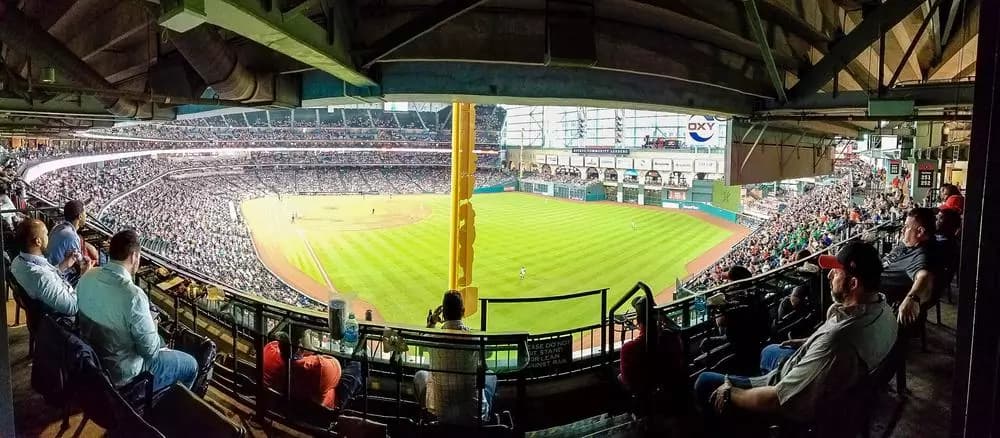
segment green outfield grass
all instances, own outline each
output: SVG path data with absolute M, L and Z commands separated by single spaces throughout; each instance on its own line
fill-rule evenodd
M 547 296 L 610 287 L 609 305 L 640 279 L 658 292 L 688 274 L 684 266 L 729 237 L 733 232 L 682 212 L 660 209 L 638 208 L 610 203 L 580 203 L 520 193 L 474 195 L 477 234 L 473 277 L 482 297 L 524 297 Z M 385 319 L 392 322 L 422 324 L 429 308 L 436 307 L 446 286 L 449 198 L 443 195 L 392 196 L 286 196 L 280 203 L 275 197 L 246 201 L 241 207 L 261 251 L 278 251 L 287 263 L 320 285 L 332 284 L 339 293 L 371 303 Z M 567 329 L 599 322 L 600 301 L 596 298 L 544 304 L 492 304 L 488 311 L 490 330 L 528 330 L 536 333 Z M 321 286 L 313 295 L 322 299 L 330 289 Z M 468 321 L 473 328 L 480 326 L 478 313 Z M 528 269 L 525 280 L 518 278 L 521 265 Z M 283 268 L 261 256 L 279 274 Z M 289 219 L 293 212 L 301 216 L 293 225 Z

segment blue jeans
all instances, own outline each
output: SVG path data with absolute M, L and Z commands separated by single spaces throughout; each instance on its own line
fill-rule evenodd
M 795 348 L 783 347 L 779 344 L 770 344 L 763 349 L 761 353 L 760 365 L 761 375 L 766 374 L 777 368 L 789 357 L 797 351 Z
M 187 389 L 191 388 L 197 376 L 198 370 L 198 364 L 194 357 L 186 353 L 180 351 L 169 349 L 162 349 L 157 352 L 150 363 L 148 370 L 153 376 L 153 393 L 158 392 L 168 387 L 176 382 L 183 384 Z
M 696 400 L 707 420 L 706 422 L 709 428 L 709 435 L 722 435 L 726 433 L 717 431 L 713 433 L 712 431 L 718 429 L 717 415 L 711 401 L 711 396 L 717 388 L 721 386 L 727 376 L 716 372 L 703 372 L 698 376 L 694 387 Z M 795 353 L 796 349 L 783 347 L 777 344 L 771 344 L 762 349 L 760 362 L 761 374 L 766 374 L 779 367 L 785 359 Z M 750 379 L 744 376 L 727 375 L 734 388 L 748 389 L 752 387 Z

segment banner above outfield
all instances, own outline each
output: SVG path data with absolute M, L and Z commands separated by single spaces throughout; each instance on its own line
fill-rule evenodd
M 730 140 L 731 119 L 704 113 L 685 113 L 611 108 L 502 105 L 506 114 L 501 143 L 514 148 L 521 146 L 548 149 L 556 148 L 568 150 L 580 155 L 634 155 L 641 150 L 686 150 L 723 149 Z
M 585 148 L 573 148 L 571 152 L 578 154 L 596 154 L 619 155 L 627 155 L 631 153 L 631 149 L 617 148 L 591 147 Z

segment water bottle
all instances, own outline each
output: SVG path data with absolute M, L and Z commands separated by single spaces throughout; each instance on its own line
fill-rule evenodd
M 359 334 L 359 325 L 354 313 L 350 313 L 345 324 L 343 339 L 341 343 L 341 351 L 347 353 L 353 352 L 358 342 Z

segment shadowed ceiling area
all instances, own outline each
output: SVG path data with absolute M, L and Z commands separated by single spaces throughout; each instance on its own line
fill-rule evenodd
M 871 127 L 881 115 L 871 113 L 870 100 L 912 101 L 912 111 L 895 119 L 945 118 L 968 114 L 975 72 L 980 0 L 391 0 L 0 0 L 0 131 L 7 133 L 56 133 L 128 119 L 168 119 L 205 107 L 226 106 L 296 107 L 382 101 L 477 102 L 676 109 L 768 119 L 775 123 L 848 124 L 855 128 Z

